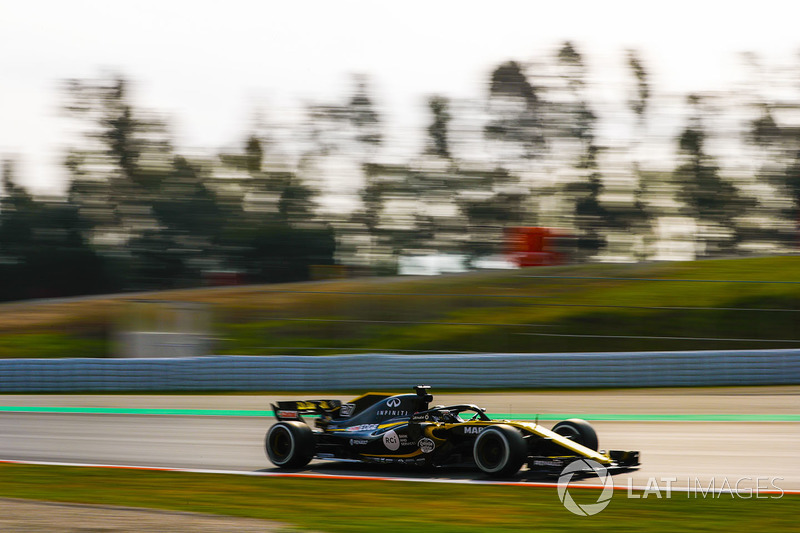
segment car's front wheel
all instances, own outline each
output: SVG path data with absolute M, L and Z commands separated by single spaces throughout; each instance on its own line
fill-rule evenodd
M 558 423 L 553 427 L 553 431 L 558 434 L 568 438 L 590 449 L 597 451 L 599 446 L 598 436 L 593 427 L 587 421 L 580 419 L 568 419 Z
M 473 452 L 475 463 L 484 473 L 496 476 L 508 477 L 514 475 L 521 467 L 527 457 L 527 448 L 521 433 L 509 425 L 498 425 L 489 427 L 480 433 L 476 439 L 473 448 Z
M 295 421 L 283 421 L 273 425 L 268 432 L 265 439 L 265 447 L 267 455 L 271 462 L 280 468 L 300 468 L 308 464 L 314 455 L 314 443 L 313 432 L 307 424 Z

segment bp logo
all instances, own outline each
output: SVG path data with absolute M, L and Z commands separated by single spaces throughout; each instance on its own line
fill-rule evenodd
M 607 507 L 613 495 L 613 482 L 611 477 L 604 466 L 591 459 L 580 459 L 572 462 L 564 468 L 559 477 L 557 490 L 559 498 L 567 510 L 577 515 L 584 516 L 591 516 L 599 513 Z M 569 491 L 569 485 L 572 480 L 575 473 L 580 472 L 591 472 L 595 472 L 603 487 L 596 503 L 584 504 L 578 504 L 572 497 Z

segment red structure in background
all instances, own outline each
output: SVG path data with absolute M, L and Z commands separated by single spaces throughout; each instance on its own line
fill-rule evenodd
M 206 271 L 202 273 L 204 285 L 213 287 L 230 286 L 236 286 L 245 284 L 247 280 L 243 272 L 235 271 Z
M 506 231 L 506 243 L 508 259 L 520 267 L 555 265 L 564 264 L 569 260 L 568 243 L 570 236 L 556 229 L 543 227 L 508 227 Z

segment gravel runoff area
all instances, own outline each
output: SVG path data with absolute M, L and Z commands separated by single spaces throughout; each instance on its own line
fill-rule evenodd
M 210 533 L 224 532 L 229 533 L 275 533 L 293 531 L 292 526 L 272 521 L 183 512 L 165 511 L 148 509 L 32 501 L 12 499 L 0 499 L 0 531 L 22 533 L 159 533 L 167 532 Z

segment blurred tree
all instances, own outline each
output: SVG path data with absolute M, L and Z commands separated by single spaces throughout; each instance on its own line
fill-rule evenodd
M 79 210 L 80 216 L 91 223 L 86 235 L 105 257 L 115 259 L 119 273 L 126 276 L 126 288 L 153 289 L 192 285 L 200 282 L 200 268 L 190 268 L 189 263 L 201 261 L 219 224 L 216 199 L 206 188 L 196 170 L 184 158 L 175 156 L 165 122 L 151 113 L 134 107 L 131 96 L 131 83 L 121 75 L 106 79 L 69 81 L 66 86 L 65 108 L 70 116 L 76 118 L 84 133 L 83 146 L 70 151 L 64 162 L 72 176 L 68 199 Z
M 489 121 L 485 128 L 486 138 L 509 145 L 524 158 L 533 159 L 541 154 L 546 146 L 540 108 L 540 101 L 535 89 L 528 80 L 521 66 L 516 61 L 509 61 L 496 67 L 491 75 L 489 86 Z
M 605 232 L 616 223 L 611 214 L 600 202 L 600 195 L 603 189 L 602 177 L 597 167 L 596 157 L 599 150 L 594 144 L 590 144 L 582 160 L 579 164 L 579 168 L 588 172 L 588 179 L 584 181 L 573 182 L 567 185 L 566 189 L 575 199 L 574 213 L 575 217 L 575 224 L 580 232 L 577 238 L 577 246 L 580 258 L 585 260 L 598 253 L 606 244 Z
M 130 99 L 129 82 L 119 76 L 110 80 L 74 81 L 68 83 L 66 108 L 71 115 L 80 118 L 86 132 L 84 148 L 71 151 L 65 162 L 73 177 L 69 198 L 92 223 L 94 240 L 113 242 L 102 248 L 105 254 L 125 259 L 126 288 L 149 289 L 189 286 L 200 282 L 204 270 L 228 269 L 231 265 L 245 265 L 253 280 L 303 279 L 308 275 L 308 266 L 321 257 L 329 264 L 332 260 L 328 252 L 327 229 L 294 228 L 294 224 L 307 223 L 314 215 L 313 192 L 291 172 L 272 172 L 264 170 L 265 151 L 262 142 L 254 135 L 247 137 L 242 154 L 220 154 L 221 163 L 244 173 L 250 179 L 216 182 L 196 164 L 174 154 L 163 122 L 135 109 Z M 354 122 L 360 126 L 370 122 L 363 98 L 356 98 L 353 103 L 360 111 Z M 300 267 L 296 273 L 275 273 L 281 263 Z M 310 231 L 323 231 L 319 243 L 308 237 Z M 252 264 L 254 254 L 259 257 L 260 267 Z M 254 237 L 248 227 L 258 228 Z
M 577 158 L 573 164 L 577 172 L 577 180 L 567 184 L 565 188 L 566 193 L 573 203 L 574 223 L 578 233 L 577 240 L 579 257 L 585 260 L 597 254 L 606 244 L 606 234 L 620 223 L 601 203 L 600 198 L 604 188 L 603 181 L 598 162 L 598 156 L 601 150 L 595 141 L 595 133 L 597 117 L 590 108 L 586 92 L 587 82 L 587 69 L 582 56 L 570 41 L 566 41 L 556 53 L 561 75 L 565 83 L 567 95 L 559 99 L 561 111 L 558 115 L 565 118 L 559 128 L 564 140 L 573 139 L 577 146 Z
M 793 184 L 797 171 L 797 154 L 800 149 L 800 129 L 795 118 L 800 108 L 796 93 L 798 78 L 795 67 L 785 71 L 768 69 L 754 53 L 747 53 L 742 55 L 748 74 L 742 91 L 746 100 L 746 110 L 751 113 L 751 118 L 746 122 L 743 138 L 748 159 L 752 164 L 759 189 L 769 191 L 756 196 L 759 203 L 757 212 L 750 217 L 742 232 L 749 248 L 761 253 L 768 250 L 781 252 L 796 249 L 799 217 L 797 191 Z
M 341 103 L 309 106 L 308 128 L 310 132 L 311 149 L 306 151 L 302 166 L 303 171 L 323 173 L 320 169 L 330 160 L 348 160 L 347 164 L 356 163 L 362 175 L 352 177 L 364 179 L 357 193 L 360 204 L 355 210 L 339 218 L 338 233 L 342 248 L 351 254 L 350 260 L 361 260 L 365 257 L 377 255 L 374 250 L 383 249 L 389 236 L 380 229 L 381 216 L 384 212 L 387 188 L 379 182 L 381 165 L 376 163 L 376 157 L 384 141 L 382 117 L 378 111 L 369 78 L 365 75 L 353 75 L 350 96 Z M 294 189 L 284 200 L 308 198 L 308 194 L 300 189 Z
M 3 166 L 2 181 L 5 195 L 0 202 L 0 300 L 8 300 L 38 297 L 56 297 L 98 293 L 118 288 L 108 270 L 108 264 L 89 247 L 82 235 L 84 226 L 76 208 L 62 201 L 37 201 L 22 187 L 16 183 L 12 162 L 6 161 Z
M 530 199 L 530 183 L 522 181 L 546 150 L 545 129 L 543 121 L 543 103 L 535 88 L 530 82 L 522 66 L 517 61 L 508 61 L 495 67 L 490 74 L 486 107 L 488 118 L 483 130 L 484 138 L 489 141 L 490 155 L 494 157 L 493 169 L 466 171 L 462 169 L 457 171 L 454 182 L 448 185 L 456 192 L 456 202 L 466 225 L 466 230 L 458 241 L 462 252 L 466 254 L 470 263 L 482 256 L 502 253 L 504 247 L 506 226 L 527 224 L 533 217 Z
M 308 280 L 311 276 L 311 267 L 318 265 L 335 265 L 334 258 L 336 243 L 334 232 L 330 226 L 320 224 L 301 227 L 294 227 L 282 221 L 262 218 L 248 218 L 246 225 L 229 226 L 225 231 L 223 239 L 227 246 L 239 252 L 230 256 L 229 268 L 245 273 L 250 282 L 282 282 Z
M 264 153 L 260 140 L 254 135 L 250 135 L 247 140 L 245 150 L 246 168 L 251 175 L 255 175 L 260 172 L 262 169 Z
M 279 170 L 269 170 L 264 168 L 266 154 L 261 141 L 254 135 L 250 135 L 246 141 L 243 153 L 225 153 L 220 155 L 220 159 L 225 166 L 247 173 L 248 179 L 241 181 L 243 190 L 239 200 L 247 204 L 239 206 L 244 210 L 263 214 L 268 219 L 280 218 L 283 222 L 294 223 L 312 221 L 316 216 L 316 204 L 313 199 L 321 193 L 309 186 L 300 178 L 299 173 L 286 168 Z M 319 154 L 313 156 L 307 153 L 305 157 L 324 157 Z
M 369 78 L 364 75 L 354 75 L 352 91 L 349 99 L 342 103 L 326 104 L 315 104 L 307 107 L 307 120 L 305 126 L 309 145 L 305 151 L 305 157 L 321 157 L 343 153 L 353 155 L 363 162 L 369 162 L 383 142 L 382 122 L 372 98 Z
M 250 135 L 245 142 L 242 153 L 227 153 L 219 155 L 223 165 L 242 174 L 238 182 L 242 190 L 237 197 L 239 204 L 216 202 L 222 214 L 221 224 L 215 243 L 215 250 L 227 251 L 218 261 L 223 267 L 244 273 L 248 280 L 255 282 L 275 282 L 304 280 L 309 278 L 312 266 L 334 264 L 335 241 L 332 227 L 318 219 L 314 198 L 320 193 L 306 185 L 297 173 L 282 164 L 280 170 L 271 170 L 268 159 L 270 155 L 263 142 L 254 135 Z M 313 157 L 323 157 L 318 153 Z
M 634 50 L 627 50 L 627 63 L 637 83 L 634 96 L 629 99 L 628 104 L 638 119 L 640 123 L 644 123 L 649 104 L 651 90 L 650 87 L 650 77 L 638 52 Z
M 432 123 L 427 127 L 428 137 L 428 145 L 427 152 L 444 159 L 451 159 L 449 143 L 448 129 L 451 118 L 449 111 L 449 101 L 446 97 L 435 95 L 428 98 L 428 107 L 432 116 Z
M 526 193 L 510 190 L 500 191 L 490 195 L 473 194 L 469 191 L 459 199 L 460 208 L 467 221 L 467 231 L 461 246 L 461 252 L 467 255 L 467 260 L 469 264 L 482 257 L 501 253 L 505 245 L 505 227 L 525 225 L 527 214 Z M 502 170 L 493 174 L 505 174 Z
M 185 288 L 199 283 L 200 272 L 190 268 L 190 256 L 196 255 L 186 248 L 186 241 L 174 233 L 155 230 L 145 230 L 130 238 L 126 248 L 132 257 L 127 266 L 127 288 L 139 291 L 144 290 L 161 290 L 173 288 Z
M 684 203 L 686 213 L 697 220 L 699 227 L 698 239 L 705 247 L 700 254 L 708 256 L 729 254 L 735 251 L 740 239 L 736 218 L 744 213 L 745 209 L 752 206 L 753 202 L 742 197 L 735 187 L 720 177 L 718 167 L 713 158 L 706 153 L 705 146 L 707 136 L 703 123 L 702 98 L 696 95 L 690 95 L 687 100 L 691 114 L 687 125 L 678 138 L 679 164 L 674 173 L 674 178 L 679 188 L 678 198 Z
M 582 56 L 574 47 L 572 43 L 568 41 L 563 44 L 556 56 L 561 67 L 561 76 L 565 80 L 567 88 L 571 95 L 570 101 L 564 103 L 566 113 L 571 119 L 563 125 L 568 127 L 567 134 L 584 144 L 584 149 L 588 151 L 594 143 L 597 118 L 590 108 L 585 91 L 587 85 L 586 78 L 587 69 Z
M 82 124 L 86 143 L 82 149 L 70 151 L 65 163 L 73 176 L 73 180 L 92 179 L 103 182 L 112 202 L 117 205 L 134 202 L 136 198 L 149 195 L 157 188 L 172 157 L 172 147 L 163 121 L 134 109 L 130 95 L 130 82 L 120 75 L 109 79 L 93 80 L 71 80 L 66 83 L 64 108 L 69 115 L 80 120 Z
M 33 240 L 33 218 L 37 206 L 32 197 L 24 188 L 16 184 L 15 162 L 8 159 L 3 161 L 2 172 L 2 183 L 4 195 L 0 203 L 0 215 L 2 219 L 2 226 L 0 226 L 0 241 L 2 245 L 2 252 L 8 262 L 17 260 L 16 255 L 27 248 Z
M 774 120 L 770 104 L 762 103 L 759 107 L 759 115 L 750 123 L 750 127 L 746 134 L 749 141 L 755 145 L 762 147 L 766 147 L 781 142 L 783 137 L 783 133 Z
M 355 127 L 357 140 L 364 145 L 370 147 L 374 150 L 382 143 L 381 122 L 370 95 L 369 82 L 367 77 L 363 75 L 358 75 L 354 77 L 355 89 L 346 109 L 346 115 L 351 124 Z
M 648 208 L 646 200 L 652 192 L 648 190 L 647 173 L 642 172 L 642 164 L 639 152 L 639 147 L 646 135 L 647 127 L 647 112 L 650 106 L 651 90 L 650 76 L 640 55 L 636 50 L 631 49 L 626 52 L 627 64 L 636 84 L 632 95 L 628 100 L 628 105 L 636 118 L 633 138 L 630 148 L 632 163 L 632 172 L 635 182 L 632 186 L 632 201 L 619 203 L 609 208 L 614 218 L 618 221 L 617 225 L 641 237 L 643 246 L 634 253 L 638 260 L 647 258 L 649 243 L 654 240 L 651 219 L 653 215 Z
M 171 170 L 161 181 L 158 195 L 154 199 L 154 212 L 166 231 L 179 235 L 208 240 L 212 240 L 217 233 L 222 215 L 215 195 L 205 184 L 201 172 L 197 166 L 192 164 L 181 156 L 175 156 Z
M 778 107 L 777 103 L 761 101 L 756 104 L 757 116 L 749 123 L 744 135 L 744 140 L 755 153 L 751 159 L 755 168 L 755 179 L 768 186 L 773 193 L 768 197 L 760 199 L 755 219 L 748 224 L 743 225 L 741 233 L 742 240 L 759 252 L 770 248 L 778 250 L 795 247 L 797 242 L 798 217 L 796 192 L 792 183 L 794 174 L 797 170 L 792 154 L 800 147 L 795 131 L 790 128 L 785 130 L 778 125 L 773 117 L 773 109 Z M 787 195 L 791 206 L 787 208 Z M 763 223 L 765 219 L 771 222 L 767 224 Z
M 353 215 L 352 220 L 363 224 L 367 229 L 370 235 L 376 235 L 384 205 L 383 199 L 384 187 L 375 179 L 371 177 L 372 167 L 368 167 L 366 183 L 359 193 L 362 207 Z
M 316 205 L 313 199 L 316 196 L 317 192 L 305 185 L 297 178 L 293 176 L 286 185 L 281 193 L 278 205 L 278 211 L 282 220 L 290 223 L 305 222 L 311 221 L 314 217 Z
M 792 226 L 793 230 L 790 235 L 789 239 L 794 248 L 798 246 L 798 232 L 800 232 L 800 149 L 795 154 L 792 162 L 786 169 L 783 179 L 783 185 L 788 192 L 792 203 L 792 206 L 789 212 L 789 217 L 793 222 Z

